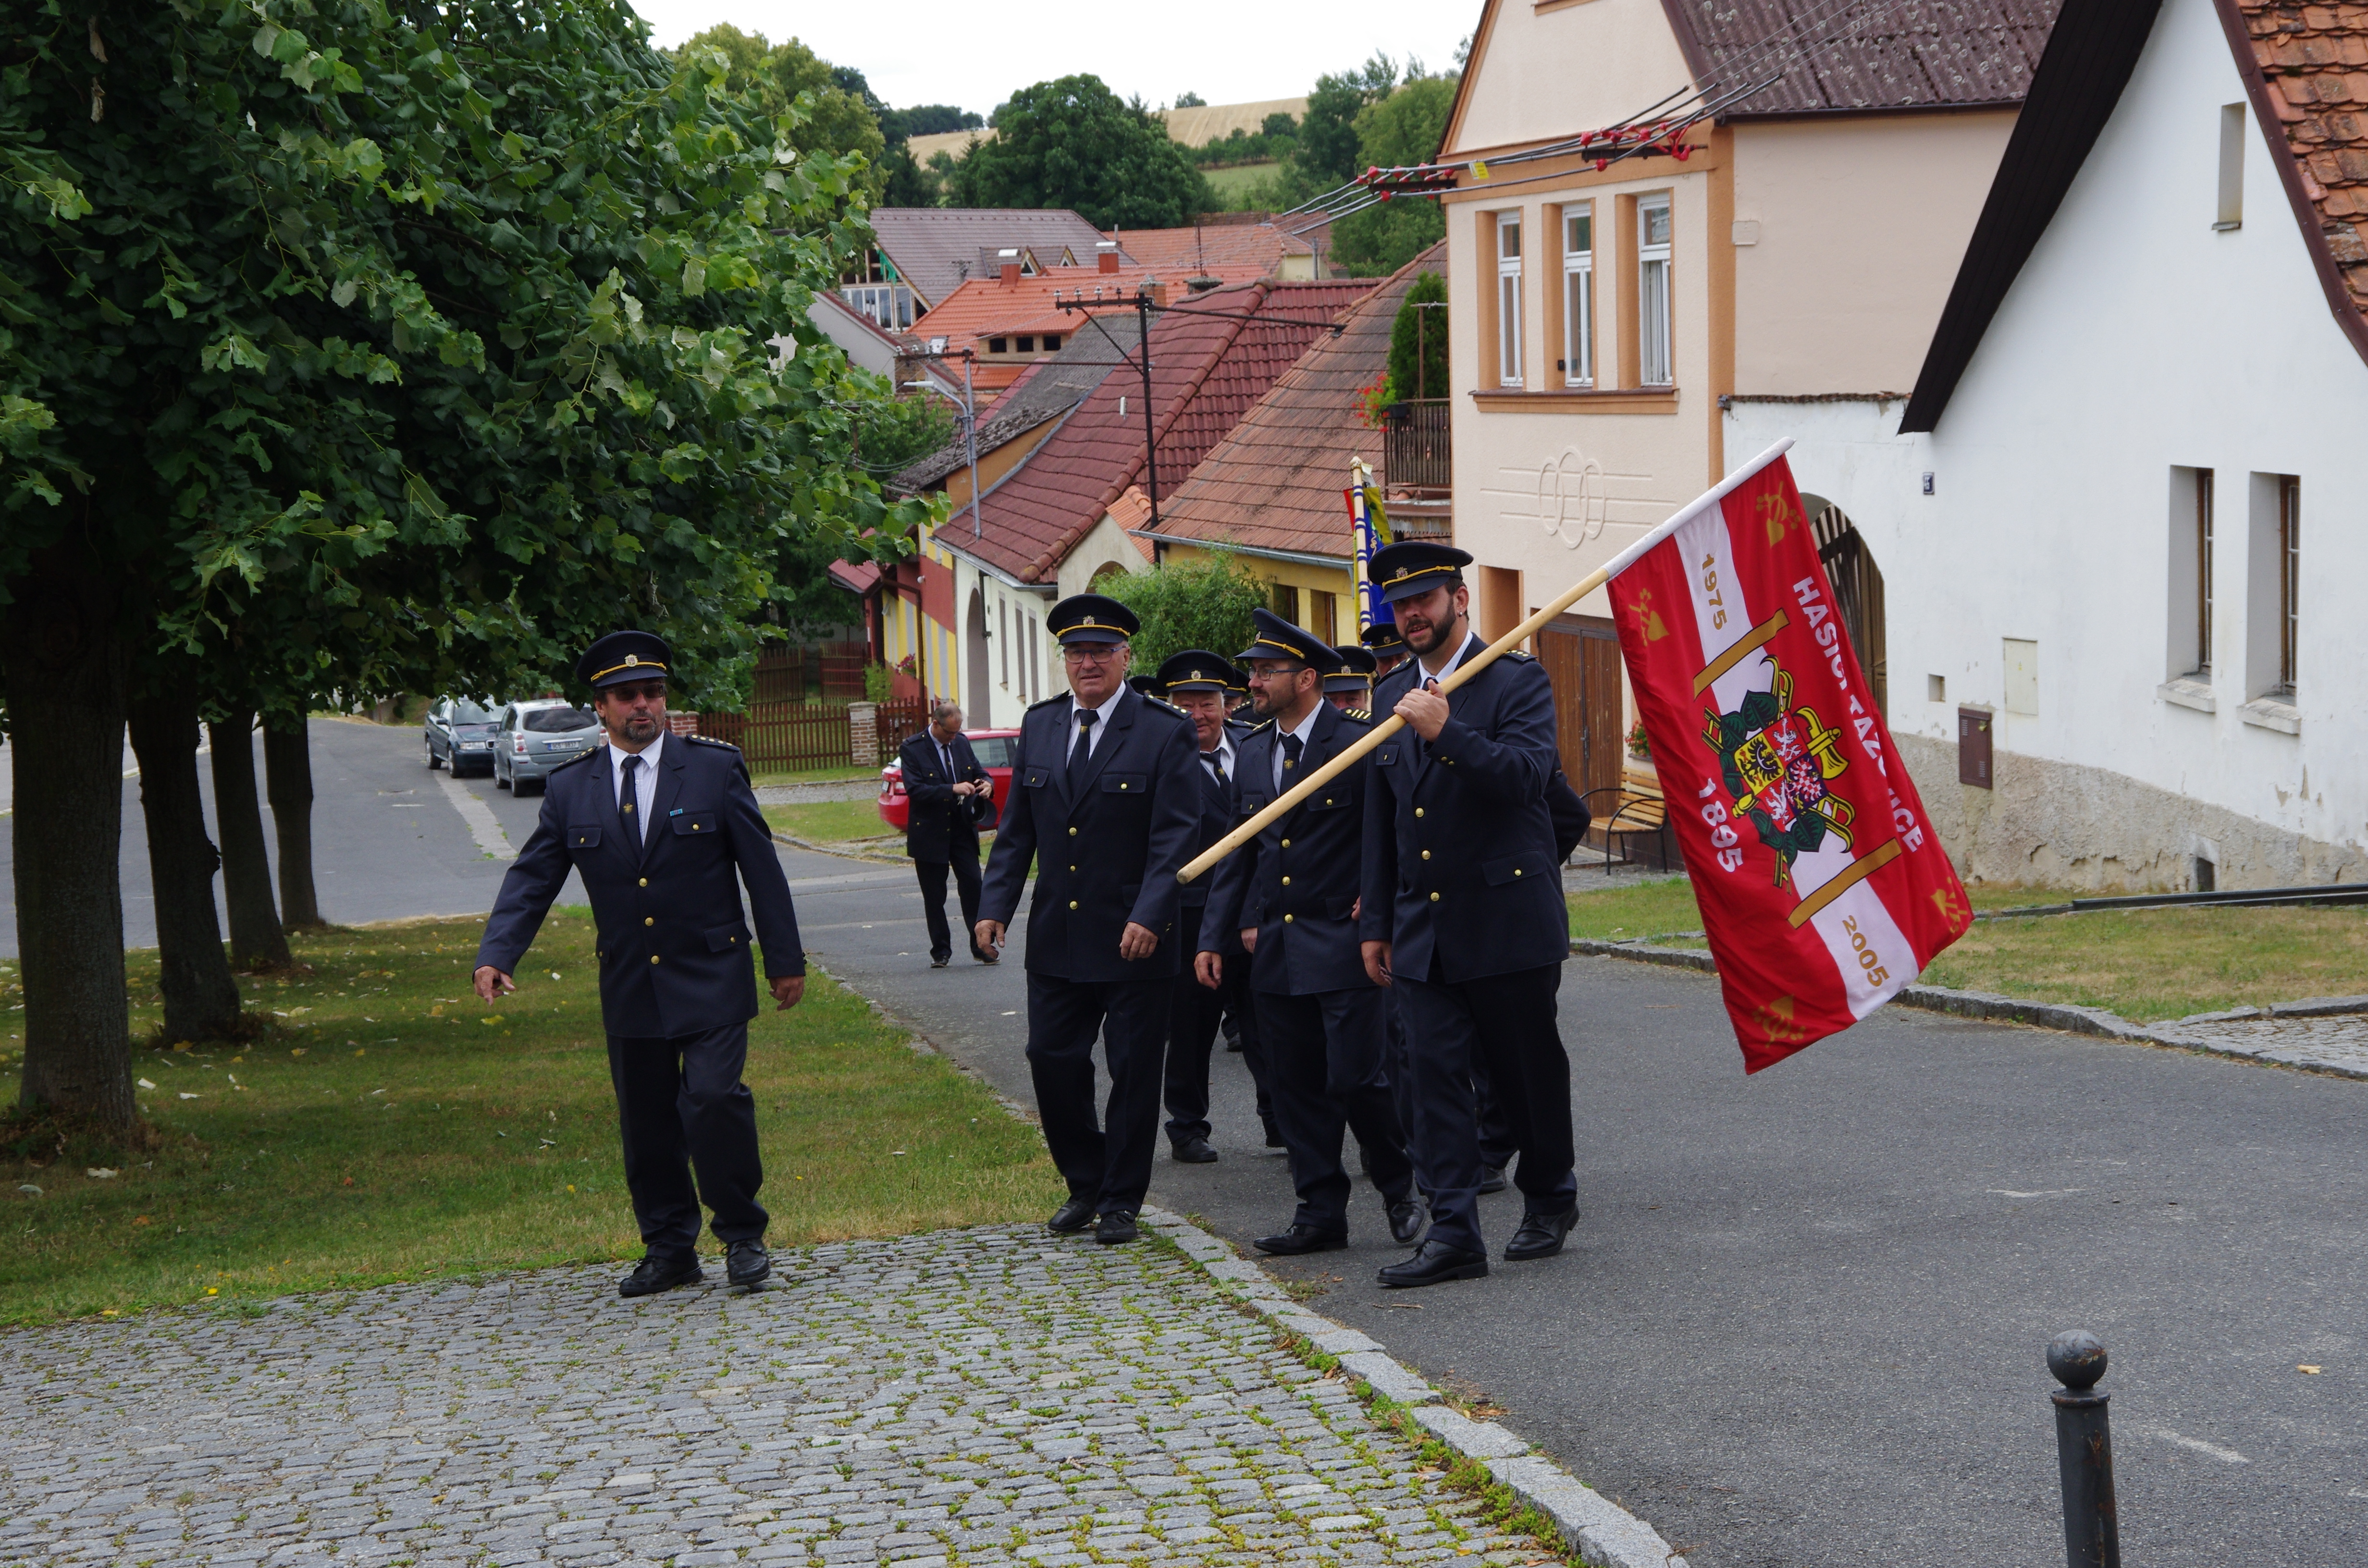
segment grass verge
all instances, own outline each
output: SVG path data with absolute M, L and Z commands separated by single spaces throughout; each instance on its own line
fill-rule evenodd
M 1934 960 L 1922 977 L 1926 983 L 2056 1003 L 2108 1008 L 2137 1023 L 2157 1022 L 2197 1013 L 2324 995 L 2368 994 L 2368 909 L 2298 908 L 2165 908 L 1983 921 Z M 1689 881 L 1669 878 L 1569 897 L 1572 936 L 1608 940 L 1656 939 L 1665 945 L 1700 948 L 1701 918 Z M 2000 912 L 2074 896 L 2062 889 L 1977 886 L 1967 890 L 1976 912 Z
M 70 1138 L 0 1148 L 16 1244 L 0 1256 L 0 1323 L 25 1324 L 188 1301 L 268 1298 L 293 1291 L 636 1257 L 641 1249 L 622 1178 L 586 912 L 556 910 L 544 926 L 511 997 L 488 1010 L 466 989 L 480 922 L 461 920 L 311 934 L 292 943 L 315 974 L 244 979 L 250 1006 L 270 1029 L 242 1048 L 141 1049 L 133 1061 L 153 1146 L 129 1154 Z M 865 1003 L 817 973 L 799 1008 L 754 1022 L 746 1076 L 756 1098 L 776 1245 L 1034 1219 L 1058 1201 L 1060 1187 L 1038 1136 L 942 1057 L 916 1052 Z M 156 1028 L 156 957 L 146 950 L 128 966 L 136 1031 Z
M 776 830 L 810 842 L 842 842 L 890 835 L 894 831 L 881 817 L 875 801 L 865 800 L 783 805 L 773 804 L 761 807 L 768 821 Z
M 842 782 L 862 782 L 878 785 L 881 771 L 875 767 L 857 767 L 849 764 L 833 767 L 801 770 L 771 770 L 752 772 L 752 783 L 757 787 L 803 783 Z

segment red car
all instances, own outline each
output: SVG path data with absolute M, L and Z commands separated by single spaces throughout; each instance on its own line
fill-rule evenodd
M 987 770 L 993 781 L 991 805 L 980 826 L 993 828 L 1010 788 L 1013 757 L 1020 730 L 1013 728 L 964 731 L 980 765 Z M 881 817 L 894 832 L 904 833 L 908 825 L 909 800 L 905 791 L 900 759 L 882 769 L 882 789 L 877 803 Z

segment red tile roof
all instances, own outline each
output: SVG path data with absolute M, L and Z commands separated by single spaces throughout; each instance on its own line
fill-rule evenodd
M 2282 138 L 2300 175 L 2301 194 L 2315 210 L 2315 226 L 2326 244 L 2343 290 L 2354 312 L 2368 311 L 2368 6 L 2276 4 L 2264 0 L 2235 0 L 2277 125 L 2271 134 Z
M 1269 222 L 1253 224 L 1204 224 L 1194 227 L 1152 230 L 1111 231 L 1110 237 L 1119 242 L 1126 257 L 1147 268 L 1185 269 L 1173 275 L 1178 278 L 1197 275 L 1207 269 L 1258 267 L 1257 277 L 1273 274 L 1284 255 L 1306 255 L 1313 249 L 1306 239 L 1293 236 L 1286 227 Z
M 1156 433 L 1158 482 L 1163 491 L 1180 483 L 1212 448 L 1341 312 L 1375 287 L 1370 278 L 1313 282 L 1264 282 L 1222 289 L 1177 301 L 1155 320 L 1151 335 L 1152 426 Z M 984 494 L 984 537 L 950 538 L 942 541 L 1023 582 L 1049 582 L 1068 551 L 1143 478 L 1145 434 L 1141 369 L 1122 367 L 1111 372 L 1020 465 Z
M 879 248 L 921 297 L 924 306 L 943 302 L 963 281 L 982 276 L 982 251 L 991 254 L 1003 248 L 1027 248 L 1044 265 L 1056 265 L 1064 251 L 1089 266 L 1101 234 L 1081 216 L 1069 210 L 907 208 L 877 208 L 867 215 Z
M 1046 333 L 1075 334 L 1084 323 L 1081 314 L 1061 314 L 1054 302 L 1056 296 L 1132 296 L 1138 285 L 1167 284 L 1171 303 L 1186 296 L 1183 281 L 1188 273 L 1172 265 L 1157 267 L 1122 266 L 1113 272 L 1103 272 L 1096 266 L 1049 268 L 1008 284 L 998 277 L 969 280 L 916 321 L 910 334 L 916 340 L 945 335 L 949 353 L 983 346 L 989 337 Z M 998 390 L 1011 384 L 1027 361 L 980 359 L 974 369 L 973 387 Z M 1212 274 L 1229 283 L 1253 283 L 1272 270 L 1268 265 L 1245 263 L 1213 268 Z
M 1321 339 L 1231 428 L 1162 508 L 1161 537 L 1347 558 L 1349 528 L 1343 497 L 1352 457 L 1362 456 L 1379 472 L 1383 459 L 1381 432 L 1364 426 L 1358 413 L 1358 392 L 1386 369 L 1391 332 L 1400 302 L 1417 276 L 1424 272 L 1447 273 L 1446 246 L 1436 244 L 1377 288 L 1346 314 L 1340 337 Z

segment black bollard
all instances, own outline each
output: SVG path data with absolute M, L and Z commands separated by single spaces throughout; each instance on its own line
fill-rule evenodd
M 2121 1559 L 2112 1474 L 2107 1393 L 2094 1388 L 2107 1368 L 2107 1350 L 2094 1335 L 2076 1329 L 2057 1335 L 2047 1347 L 2046 1361 L 2051 1372 L 2065 1385 L 2051 1395 L 2055 1409 L 2067 1558 L 2070 1568 L 2120 1568 Z

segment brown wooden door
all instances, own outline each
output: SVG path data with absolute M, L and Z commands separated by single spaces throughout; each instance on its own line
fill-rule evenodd
M 1581 794 L 1620 784 L 1624 754 L 1619 648 L 1612 622 L 1604 619 L 1565 615 L 1541 631 L 1538 641 L 1539 654 L 1555 693 L 1557 741 L 1565 773 Z M 1598 816 L 1609 815 L 1609 798 L 1588 801 Z

